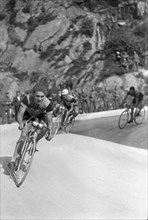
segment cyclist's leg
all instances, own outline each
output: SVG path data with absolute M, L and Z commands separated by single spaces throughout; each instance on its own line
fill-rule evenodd
M 65 108 L 64 114 L 62 115 L 61 126 L 61 130 L 64 125 L 65 119 L 67 118 L 68 110 Z
M 138 111 L 136 113 L 137 117 L 139 115 L 141 110 L 143 106 L 143 100 L 144 99 L 140 100 L 139 101 L 136 106 L 136 107 Z
M 69 116 L 72 115 L 70 119 L 70 123 L 73 119 L 73 118 L 77 117 L 78 113 L 79 113 L 79 109 L 78 106 L 74 106 L 70 114 L 69 115 Z
M 37 142 L 41 139 L 43 138 L 46 133 L 47 129 L 46 130 L 47 125 L 47 121 L 45 117 L 44 116 L 41 120 L 41 123 L 46 127 L 41 128 L 43 129 L 38 129 L 37 131 L 37 135 L 36 142 Z
M 131 117 L 129 121 L 130 122 L 134 121 L 133 120 L 134 109 L 136 105 L 136 98 L 134 98 L 131 104 Z

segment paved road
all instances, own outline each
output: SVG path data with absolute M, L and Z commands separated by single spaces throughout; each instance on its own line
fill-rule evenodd
M 116 219 L 121 220 L 134 219 L 147 219 L 147 155 L 145 150 L 140 148 L 130 147 L 112 142 L 114 141 L 124 143 L 128 139 L 127 144 L 131 143 L 131 146 L 136 145 L 133 138 L 133 134 L 137 135 L 142 142 L 141 130 L 143 134 L 146 127 L 146 123 L 140 126 L 130 125 L 124 131 L 119 131 L 115 122 L 116 118 L 112 117 L 91 121 L 82 122 L 77 122 L 74 131 L 84 135 L 70 134 L 65 134 L 57 135 L 52 141 L 48 142 L 43 138 L 38 144 L 39 152 L 35 154 L 32 166 L 28 176 L 23 185 L 18 189 L 9 177 L 7 165 L 11 158 L 14 149 L 15 143 L 19 135 L 17 124 L 7 125 L 1 127 L 0 165 L 1 185 L 0 189 L 1 193 L 1 197 L 0 216 L 2 220 L 17 220 L 58 219 L 62 220 L 96 219 L 107 220 Z M 110 141 L 98 140 L 98 138 L 106 139 Z M 112 134 L 116 134 L 116 138 L 114 139 Z M 88 137 L 82 135 L 94 136 Z M 128 138 L 126 135 L 128 131 Z
M 123 129 L 119 129 L 118 126 L 118 120 L 119 116 L 115 116 L 96 119 L 89 120 L 83 121 L 77 121 L 75 125 L 72 133 L 101 139 L 109 141 L 138 148 L 147 149 L 148 147 L 148 123 L 147 118 L 148 120 L 147 114 L 144 121 L 141 125 L 136 125 L 135 123 L 129 124 Z

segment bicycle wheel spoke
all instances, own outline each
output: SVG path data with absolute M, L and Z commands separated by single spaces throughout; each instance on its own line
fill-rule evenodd
M 59 115 L 55 120 L 53 124 L 53 125 L 51 133 L 52 138 L 56 135 L 59 129 L 61 121 L 61 115 Z
M 33 158 L 35 150 L 35 144 L 32 142 L 28 142 L 26 148 L 26 150 L 22 156 L 19 163 L 18 168 L 15 172 L 15 173 L 17 177 L 17 184 L 15 184 L 19 187 L 24 181 L 28 173 L 31 166 L 31 165 Z
M 145 115 L 145 111 L 144 106 L 141 110 L 137 109 L 136 108 L 135 116 L 134 120 L 135 118 L 135 123 L 137 124 L 141 124 L 143 122 Z
M 123 111 L 119 118 L 118 125 L 120 129 L 126 128 L 125 127 L 127 123 L 129 118 L 129 114 L 128 111 L 124 110 L 126 111 Z

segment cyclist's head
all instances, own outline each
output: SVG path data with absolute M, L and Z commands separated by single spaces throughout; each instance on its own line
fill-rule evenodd
M 129 90 L 130 92 L 130 94 L 135 94 L 135 87 L 131 86 Z
M 132 86 L 131 85 L 130 90 L 134 90 L 135 92 L 135 88 L 136 87 Z
M 37 83 L 33 88 L 33 94 L 35 98 L 35 102 L 39 104 L 41 102 L 42 102 L 44 98 L 47 94 L 47 90 L 45 86 L 41 83 Z
M 20 91 L 16 91 L 16 95 L 19 96 L 20 95 Z
M 61 93 L 61 95 L 67 95 L 69 93 L 68 89 L 63 89 Z

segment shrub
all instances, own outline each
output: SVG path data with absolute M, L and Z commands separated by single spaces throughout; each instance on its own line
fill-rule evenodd
M 0 16 L 0 21 L 4 19 L 6 16 L 6 14 L 1 13 Z
M 19 73 L 15 73 L 14 76 L 20 80 L 22 82 L 27 79 L 28 79 L 28 75 L 27 72 L 21 72 Z
M 143 38 L 147 36 L 148 34 L 148 20 L 145 21 L 141 24 L 139 24 L 135 27 L 134 32 L 134 34 L 138 36 Z
M 30 76 L 30 82 L 33 83 L 37 82 L 41 74 L 40 72 L 32 72 Z
M 118 62 L 114 63 L 114 61 L 113 57 L 115 57 L 116 51 L 124 52 L 126 52 L 128 56 L 128 66 L 132 71 L 133 63 L 134 52 L 136 52 L 140 59 L 140 61 L 139 65 L 141 66 L 145 66 L 145 60 L 144 53 L 146 50 L 146 41 L 148 44 L 148 22 L 144 22 L 143 24 L 140 24 L 136 26 L 136 28 L 131 29 L 127 27 L 121 27 L 113 28 L 108 36 L 104 46 L 105 59 L 105 63 L 103 71 L 103 76 L 113 75 L 111 74 L 121 75 L 125 73 L 125 68 L 119 63 Z M 106 74 L 107 70 L 108 68 L 110 72 Z
M 23 13 L 30 13 L 30 6 L 26 5 L 22 10 Z
M 114 61 L 110 62 L 106 61 L 104 65 L 104 69 L 101 71 L 100 75 L 100 79 L 102 80 L 106 78 L 111 76 L 116 75 L 120 76 L 126 73 L 128 71 L 120 64 L 112 62 Z
M 116 28 L 111 31 L 110 35 L 105 43 L 104 49 L 106 56 L 109 56 L 113 54 L 117 51 L 123 52 L 121 51 L 125 51 L 132 56 L 135 50 L 137 51 L 137 45 L 135 44 L 135 40 L 136 40 L 134 35 L 129 31 L 125 28 Z
M 6 5 L 7 10 L 12 12 L 14 10 L 15 6 L 16 0 L 9 0 L 7 4 Z

